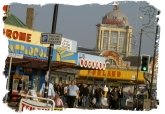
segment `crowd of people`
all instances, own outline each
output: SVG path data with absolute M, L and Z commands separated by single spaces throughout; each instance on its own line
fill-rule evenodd
M 131 102 L 133 103 L 132 98 L 133 100 L 133 93 L 129 92 L 131 91 L 125 92 L 123 92 L 123 88 L 121 87 L 108 87 L 105 85 L 96 84 L 92 85 L 83 83 L 79 84 L 76 84 L 76 83 L 73 79 L 70 84 L 63 84 L 61 83 L 53 85 L 54 84 L 49 84 L 48 95 L 49 97 L 54 99 L 55 101 L 56 107 L 77 108 L 75 107 L 86 108 L 88 109 L 91 108 L 97 109 L 104 108 L 117 110 L 115 109 L 127 109 L 127 105 Z M 44 86 L 45 85 L 43 85 L 40 91 L 40 94 L 43 94 Z

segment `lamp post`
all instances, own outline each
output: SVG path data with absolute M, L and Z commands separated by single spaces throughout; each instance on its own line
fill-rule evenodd
M 157 44 L 158 42 L 157 41 L 159 37 L 158 36 L 159 29 L 159 25 L 157 24 L 159 20 L 159 19 L 157 16 L 156 21 L 156 30 L 155 37 L 154 50 L 153 58 L 152 69 L 151 81 L 150 85 L 149 98 L 151 100 L 150 103 L 150 108 L 152 108 L 152 100 L 153 86 L 153 82 L 155 71 L 155 60 L 157 47 L 158 45 Z M 157 14 L 158 16 L 160 14 L 160 11 L 158 11 Z
M 48 70 L 46 75 L 47 77 L 46 76 L 47 80 L 45 80 L 45 84 L 44 97 L 47 98 L 48 96 L 49 81 L 51 67 L 50 63 L 52 58 L 52 50 L 54 46 L 54 44 L 50 44 L 49 48 L 48 57 Z M 54 34 L 56 33 L 56 26 L 57 20 L 58 8 L 58 4 L 55 4 L 54 7 L 53 19 L 52 24 L 52 28 L 51 33 Z
M 136 101 L 136 97 L 138 84 L 138 77 L 140 64 L 140 61 L 141 49 L 142 37 L 143 29 L 141 29 L 140 36 L 140 42 L 139 47 L 138 58 L 137 63 L 138 61 L 137 68 L 137 76 L 136 74 L 135 79 L 134 92 L 134 100 L 133 98 L 134 103 L 137 103 L 134 101 Z M 138 106 L 135 104 L 135 108 Z
M 152 91 L 153 81 L 154 75 L 155 71 L 154 73 L 155 69 L 155 58 L 156 54 L 157 44 L 158 35 L 159 25 L 156 25 L 156 30 L 155 37 L 154 50 L 153 60 L 152 69 L 152 74 L 151 78 L 150 89 L 149 97 L 151 100 L 152 96 Z

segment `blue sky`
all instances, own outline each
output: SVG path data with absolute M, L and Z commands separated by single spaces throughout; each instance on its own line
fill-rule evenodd
M 102 21 L 102 17 L 113 9 L 112 3 L 111 3 L 104 5 L 94 4 L 90 4 L 78 6 L 66 5 L 61 4 L 59 5 L 56 31 L 58 33 L 62 33 L 63 36 L 70 39 L 75 40 L 78 42 L 78 46 L 89 48 L 95 48 L 96 42 L 96 24 L 101 23 Z M 34 9 L 35 14 L 34 19 L 34 29 L 44 32 L 51 32 L 52 21 L 53 15 L 53 4 L 47 4 L 41 7 L 40 5 L 29 5 L 16 3 L 12 3 L 10 7 L 12 13 L 22 20 L 24 22 L 26 22 L 26 11 L 27 7 L 33 7 Z M 135 2 L 131 1 L 129 2 L 123 2 L 119 4 L 120 6 L 121 11 L 127 16 L 130 24 L 133 28 L 133 35 L 132 50 L 134 55 L 138 54 L 139 39 L 140 29 L 145 26 L 143 26 L 144 24 L 149 22 L 148 17 L 149 16 L 143 13 L 145 12 L 142 12 L 140 7 L 144 7 L 148 6 L 148 2 Z M 153 47 L 154 41 L 154 33 L 155 29 L 154 28 L 152 29 L 145 29 L 146 32 L 143 33 L 141 54 L 147 54 L 151 55 L 153 54 L 154 46 Z M 139 18 L 142 17 L 144 18 Z

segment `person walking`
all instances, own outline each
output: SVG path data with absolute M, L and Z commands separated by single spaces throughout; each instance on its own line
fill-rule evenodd
M 77 96 L 78 96 L 79 92 L 79 89 L 77 85 L 76 86 L 74 80 L 72 80 L 71 83 L 72 84 L 68 86 L 68 108 L 74 108 L 74 104 Z
M 82 93 L 82 100 L 83 108 L 85 108 L 89 107 L 89 89 L 87 85 L 85 84 L 83 84 L 84 87 Z
M 119 96 L 118 91 L 116 87 L 112 90 L 111 94 L 112 100 L 112 109 L 118 109 L 118 101 L 119 97 L 118 94 Z
M 48 91 L 48 98 L 53 99 L 55 97 L 55 93 L 54 89 L 53 84 L 49 82 Z M 43 83 L 41 88 L 40 90 L 40 94 L 43 98 L 44 94 L 45 88 L 45 83 Z
M 102 94 L 102 90 L 100 86 L 101 85 L 97 85 L 97 87 L 95 91 L 96 105 L 97 108 L 101 108 L 101 100 Z
M 119 109 L 123 109 L 124 108 L 123 103 L 123 88 L 120 88 L 118 93 L 119 101 Z

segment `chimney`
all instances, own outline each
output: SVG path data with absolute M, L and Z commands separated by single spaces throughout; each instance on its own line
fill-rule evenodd
M 32 29 L 33 28 L 33 24 L 34 14 L 34 8 L 27 8 L 26 17 L 26 24 L 28 27 L 28 28 Z

